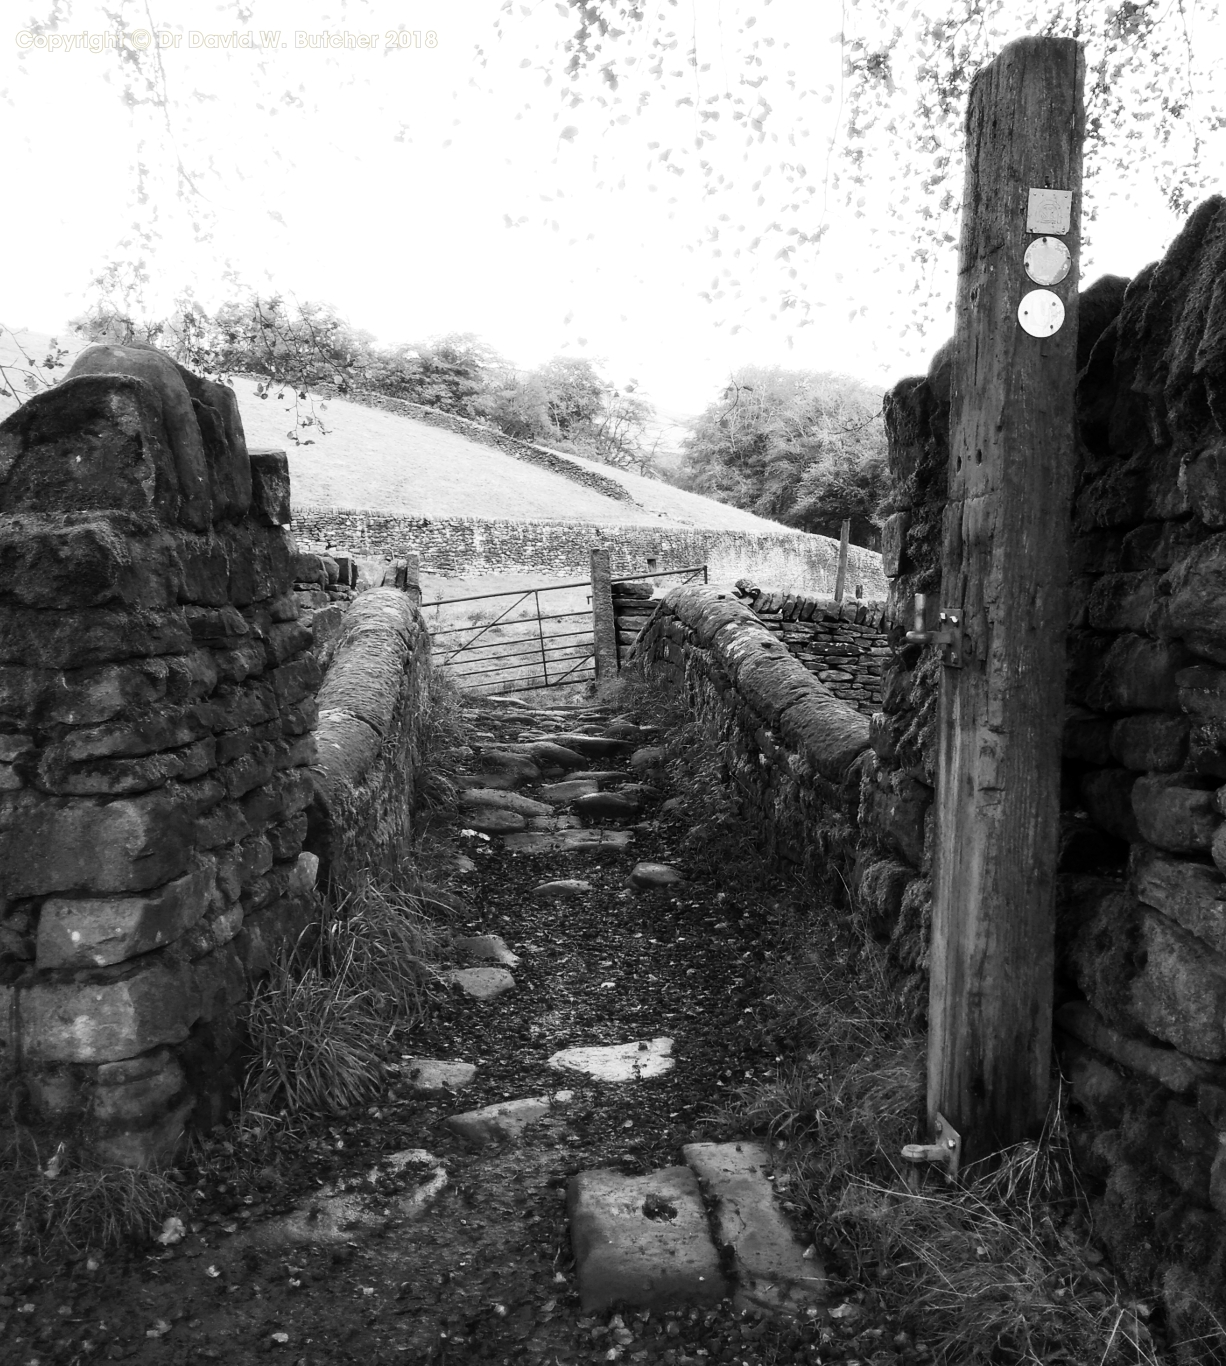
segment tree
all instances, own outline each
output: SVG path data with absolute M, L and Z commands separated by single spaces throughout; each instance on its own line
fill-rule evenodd
M 842 520 L 851 518 L 853 542 L 876 549 L 879 541 L 877 507 L 886 491 L 885 442 L 878 392 L 848 377 L 748 365 L 735 373 L 718 400 L 707 406 L 686 442 L 682 483 L 696 491 L 810 532 L 838 536 Z
M 778 304 L 803 327 L 824 319 L 823 300 L 805 288 L 832 226 L 853 224 L 879 246 L 880 269 L 906 270 L 911 288 L 903 290 L 898 327 L 924 330 L 949 307 L 934 268 L 948 262 L 956 234 L 963 168 L 961 121 L 971 78 L 1009 41 L 1025 34 L 1076 36 L 1087 52 L 1086 242 L 1101 204 L 1094 193 L 1107 171 L 1124 178 L 1123 201 L 1144 180 L 1157 185 L 1175 214 L 1184 215 L 1199 196 L 1217 188 L 1226 131 L 1226 59 L 1214 35 L 1219 25 L 1219 0 L 1173 0 L 849 0 L 839 9 L 841 73 L 828 83 L 811 83 L 812 49 L 801 45 L 800 7 L 755 3 L 705 16 L 700 11 L 626 0 L 558 0 L 570 26 L 559 42 L 566 78 L 558 83 L 559 122 L 572 120 L 579 104 L 595 105 L 615 125 L 641 126 L 645 161 L 663 175 L 698 178 L 710 210 L 700 247 L 717 262 L 710 302 L 740 302 L 748 257 L 760 282 L 773 271 Z M 823 106 L 835 116 L 825 145 L 804 145 Z M 500 32 L 519 22 L 519 9 L 505 0 Z M 539 62 L 545 86 L 553 85 L 558 63 Z M 757 215 L 744 209 L 748 195 L 756 195 Z M 572 122 L 563 135 L 583 136 Z

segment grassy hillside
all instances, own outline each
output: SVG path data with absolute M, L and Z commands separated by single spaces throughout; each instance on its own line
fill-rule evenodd
M 576 482 L 450 432 L 402 416 L 335 399 L 314 408 L 327 434 L 298 431 L 301 437 L 315 436 L 312 445 L 294 445 L 287 435 L 295 429 L 295 416 L 290 401 L 257 397 L 252 380 L 234 380 L 248 442 L 252 447 L 280 447 L 289 452 L 294 504 L 376 510 L 386 513 L 606 523 L 647 523 L 762 532 L 781 530 L 779 524 L 666 484 L 575 457 L 566 457 L 622 484 L 632 497 L 630 503 L 606 497 Z M 27 351 L 39 356 L 45 353 L 49 336 L 31 331 L 19 335 Z M 17 360 L 11 339 L 0 336 L 0 364 Z M 0 418 L 16 407 L 14 399 L 0 397 Z

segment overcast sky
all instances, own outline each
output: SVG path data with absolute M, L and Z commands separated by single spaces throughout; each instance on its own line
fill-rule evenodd
M 126 4 L 126 25 L 159 33 L 170 111 L 124 103 L 124 65 L 114 52 L 89 52 L 109 27 L 98 4 L 76 3 L 59 27 L 60 51 L 17 22 L 0 39 L 6 183 L 0 323 L 53 332 L 88 302 L 91 278 L 106 261 L 134 255 L 133 222 L 160 233 L 147 296 L 154 311 L 189 286 L 207 307 L 239 284 L 329 302 L 385 343 L 473 330 L 524 367 L 561 353 L 595 356 L 617 382 L 634 377 L 662 408 L 695 413 L 716 395 L 731 368 L 746 361 L 842 371 L 881 385 L 921 369 L 952 327 L 946 319 L 922 337 L 913 328 L 907 221 L 889 222 L 879 199 L 855 217 L 824 189 L 839 100 L 839 5 L 823 0 L 778 0 L 772 5 L 703 0 L 675 11 L 701 59 L 681 76 L 652 78 L 653 100 L 638 114 L 633 82 L 619 107 L 564 106 L 557 42 L 572 25 L 550 0 L 505 8 L 498 0 L 249 1 L 241 23 L 233 6 L 153 0 Z M 1085 282 L 1106 270 L 1129 275 L 1161 253 L 1176 229 L 1141 158 L 1131 177 L 1100 177 L 1086 190 L 1106 207 L 1082 263 Z M 704 97 L 738 86 L 749 71 L 770 75 L 773 104 L 764 145 L 744 146 L 742 137 L 709 143 L 716 170 L 704 178 L 692 154 L 661 165 L 660 150 L 693 142 Z M 829 234 L 789 283 L 786 263 L 746 246 L 776 202 L 770 181 L 752 188 L 773 160 L 788 159 L 824 188 L 796 215 L 805 232 L 825 213 Z M 170 161 L 175 151 L 201 193 L 190 214 L 176 196 Z M 951 297 L 955 247 L 948 246 L 923 283 Z M 797 329 L 798 311 L 778 310 L 783 288 L 802 290 L 816 323 Z M 147 166 L 147 200 L 137 203 L 132 165 Z M 369 47 L 312 46 L 346 33 Z M 206 225 L 212 240 L 195 242 L 191 219 Z M 835 89 L 829 104 L 803 91 Z M 747 18 L 758 46 L 746 57 Z

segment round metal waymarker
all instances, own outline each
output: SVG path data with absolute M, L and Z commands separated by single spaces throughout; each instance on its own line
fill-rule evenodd
M 1064 305 L 1058 296 L 1049 290 L 1040 289 L 1028 292 L 1022 299 L 1018 308 L 1018 319 L 1021 326 L 1029 335 L 1042 338 L 1049 337 L 1059 330 L 1065 319 Z
M 1046 286 L 1062 282 L 1067 276 L 1071 268 L 1071 255 L 1065 243 L 1058 238 L 1050 236 L 1040 236 L 1030 243 L 1025 252 L 1024 265 L 1029 278 L 1037 284 Z

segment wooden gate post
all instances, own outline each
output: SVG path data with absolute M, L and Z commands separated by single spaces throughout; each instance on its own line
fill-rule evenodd
M 591 549 L 591 599 L 594 649 L 594 670 L 597 683 L 616 677 L 619 668 L 616 633 L 616 622 L 612 600 L 610 554 L 607 549 Z
M 843 519 L 841 526 L 839 555 L 833 596 L 835 604 L 841 604 L 845 591 L 849 541 L 851 523 L 850 519 Z
M 1039 1133 L 1046 1112 L 1050 1061 L 1054 942 L 1054 883 L 1058 849 L 1059 773 L 1065 678 L 1066 585 L 1074 455 L 1074 398 L 1085 59 L 1077 41 L 1036 37 L 1013 43 L 973 78 L 967 114 L 967 150 L 952 378 L 949 498 L 945 514 L 941 608 L 948 633 L 940 696 L 928 1087 L 929 1120 L 940 1112 L 962 1136 L 961 1161 L 974 1160 Z

